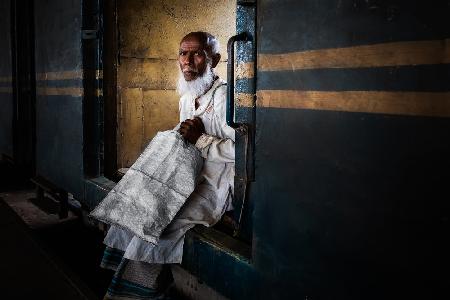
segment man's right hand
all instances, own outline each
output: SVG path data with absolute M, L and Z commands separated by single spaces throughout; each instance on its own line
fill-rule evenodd
M 193 119 L 188 119 L 181 123 L 179 128 L 178 131 L 186 140 L 193 144 L 195 144 L 200 136 L 204 133 L 205 133 L 205 130 L 204 125 L 202 121 L 199 117 L 197 117 Z

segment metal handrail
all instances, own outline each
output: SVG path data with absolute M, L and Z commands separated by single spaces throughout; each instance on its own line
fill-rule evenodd
M 234 43 L 238 41 L 250 41 L 250 36 L 247 32 L 243 32 L 230 38 L 228 41 L 227 46 L 228 59 L 227 64 L 227 99 L 226 114 L 226 118 L 228 126 L 235 128 L 239 127 L 240 124 L 234 122 L 234 59 L 235 55 L 234 50 Z

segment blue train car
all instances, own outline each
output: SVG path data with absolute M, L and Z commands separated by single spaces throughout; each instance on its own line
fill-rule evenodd
M 177 287 L 194 299 L 228 298 L 233 299 L 446 299 L 450 298 L 449 252 L 450 192 L 449 188 L 450 148 L 450 1 L 354 0 L 269 0 L 225 1 L 214 4 L 208 1 L 78 0 L 13 1 L 1 0 L 0 30 L 4 39 L 0 47 L 0 134 L 0 152 L 3 158 L 21 167 L 24 173 L 74 196 L 86 212 L 94 208 L 114 185 L 157 130 L 167 129 L 176 124 L 177 110 L 172 66 L 180 37 L 196 28 L 216 32 L 228 49 L 227 58 L 219 64 L 221 74 L 228 77 L 229 99 L 228 121 L 237 128 L 234 211 L 213 228 L 197 227 L 187 233 L 182 266 L 177 267 Z

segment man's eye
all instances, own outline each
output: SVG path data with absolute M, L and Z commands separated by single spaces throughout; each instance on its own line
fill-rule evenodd
M 179 54 L 181 56 L 185 56 L 186 54 L 186 52 L 184 51 L 180 51 Z

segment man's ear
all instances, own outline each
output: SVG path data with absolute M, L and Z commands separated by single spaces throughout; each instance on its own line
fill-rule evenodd
M 222 56 L 218 53 L 216 54 L 212 57 L 212 68 L 215 68 L 219 62 L 221 57 Z

